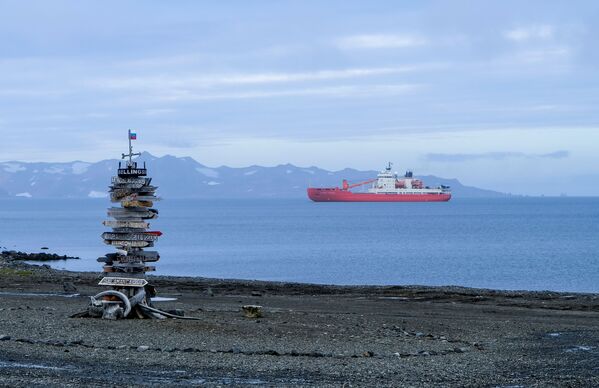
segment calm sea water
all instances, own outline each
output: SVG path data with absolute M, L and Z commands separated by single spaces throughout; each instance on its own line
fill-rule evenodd
M 157 203 L 161 217 L 152 222 L 152 228 L 166 233 L 155 246 L 163 258 L 156 265 L 160 274 L 344 284 L 396 284 L 457 285 L 487 288 L 599 292 L 599 198 L 513 198 L 509 199 L 455 199 L 447 203 L 314 203 L 304 200 L 168 200 Z M 53 263 L 54 267 L 75 270 L 101 271 L 96 258 L 112 250 L 101 241 L 100 234 L 106 230 L 102 225 L 108 200 L 53 200 L 12 199 L 0 201 L 0 247 L 38 252 L 41 246 L 49 246 L 50 252 L 80 256 L 84 260 Z

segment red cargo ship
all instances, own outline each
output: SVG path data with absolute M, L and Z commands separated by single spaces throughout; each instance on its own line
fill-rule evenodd
M 398 178 L 398 175 L 391 172 L 391 162 L 387 167 L 377 175 L 377 178 L 354 184 L 349 184 L 345 179 L 341 188 L 337 187 L 327 188 L 307 188 L 308 197 L 313 201 L 318 202 L 445 202 L 451 200 L 451 194 L 449 186 L 441 186 L 433 188 L 424 185 L 421 180 L 413 178 L 413 173 L 409 170 L 402 178 Z M 371 187 L 365 192 L 355 192 L 349 191 L 353 188 L 369 184 L 372 183 Z

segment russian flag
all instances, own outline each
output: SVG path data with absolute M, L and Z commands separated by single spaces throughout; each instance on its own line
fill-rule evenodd
M 130 132 L 130 139 L 132 140 L 136 140 L 136 136 L 137 136 L 135 132 Z

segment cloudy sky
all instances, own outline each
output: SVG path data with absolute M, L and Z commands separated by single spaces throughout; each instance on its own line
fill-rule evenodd
M 0 1 L 0 160 L 42 161 L 99 160 L 114 157 L 125 149 L 127 127 L 138 130 L 137 146 L 158 155 L 191 156 L 208 166 L 292 163 L 334 169 L 344 168 L 379 169 L 389 160 L 400 170 L 410 168 L 419 173 L 458 178 L 466 184 L 523 194 L 599 195 L 599 66 L 599 2 L 591 1 L 299 1 L 108 1 L 98 2 Z

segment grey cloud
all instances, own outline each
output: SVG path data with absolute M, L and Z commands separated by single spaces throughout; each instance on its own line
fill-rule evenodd
M 462 162 L 478 160 L 503 160 L 517 158 L 538 158 L 561 159 L 566 158 L 570 156 L 570 152 L 566 150 L 558 150 L 550 153 L 540 154 L 532 154 L 520 152 L 490 152 L 473 154 L 462 153 L 454 154 L 430 153 L 426 155 L 426 160 L 436 162 Z
M 559 150 L 554 152 L 540 155 L 537 156 L 545 158 L 559 159 L 566 158 L 570 156 L 570 152 L 565 150 Z

